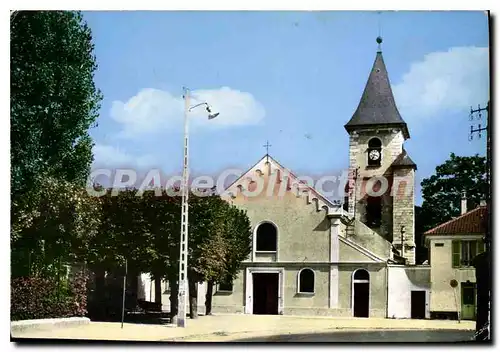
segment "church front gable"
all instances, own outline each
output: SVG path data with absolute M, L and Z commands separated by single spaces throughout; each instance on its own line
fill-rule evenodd
M 249 261 L 256 262 L 328 262 L 330 253 L 330 221 L 327 216 L 330 210 L 331 204 L 320 195 L 279 164 L 269 156 L 266 156 L 229 187 L 222 197 L 239 208 L 245 209 L 251 222 L 253 233 L 253 249 Z
M 270 156 L 266 155 L 256 164 L 234 182 L 227 188 L 222 196 L 227 200 L 236 204 L 239 202 L 257 202 L 282 200 L 291 195 L 295 196 L 301 203 L 307 205 L 314 204 L 317 211 L 324 210 L 328 212 L 333 205 L 310 185 L 309 185 L 280 164 Z

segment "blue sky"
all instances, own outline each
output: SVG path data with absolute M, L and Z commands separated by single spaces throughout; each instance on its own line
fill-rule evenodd
M 470 106 L 487 103 L 489 86 L 488 57 L 488 21 L 484 12 L 363 12 L 124 12 L 84 12 L 84 18 L 92 29 L 96 56 L 99 66 L 95 79 L 104 96 L 98 126 L 91 133 L 96 142 L 94 168 L 132 167 L 141 170 L 160 168 L 166 175 L 180 174 L 182 163 L 182 86 L 188 86 L 199 99 L 208 100 L 222 115 L 208 122 L 201 111 L 192 115 L 190 162 L 193 175 L 214 175 L 228 168 L 248 169 L 265 154 L 264 142 L 271 141 L 270 154 L 296 174 L 315 176 L 337 174 L 348 166 L 348 135 L 343 126 L 351 117 L 356 108 L 376 54 L 379 23 L 383 40 L 382 49 L 398 107 L 410 130 L 411 139 L 404 146 L 417 165 L 417 204 L 421 203 L 419 182 L 435 172 L 435 167 L 446 160 L 451 152 L 461 156 L 485 153 L 485 139 L 468 142 Z

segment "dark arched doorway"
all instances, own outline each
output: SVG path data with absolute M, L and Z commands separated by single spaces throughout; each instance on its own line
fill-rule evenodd
M 367 270 L 363 269 L 359 269 L 354 272 L 353 279 L 353 313 L 354 317 L 369 317 L 369 300 L 370 292 L 369 274 Z

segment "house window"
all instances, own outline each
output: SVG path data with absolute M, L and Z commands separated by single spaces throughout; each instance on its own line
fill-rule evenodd
M 315 275 L 314 271 L 312 269 L 306 268 L 301 270 L 300 271 L 298 277 L 298 293 L 314 293 Z
M 381 150 L 382 144 L 380 139 L 378 138 L 373 138 L 369 140 L 367 154 L 368 152 L 368 166 L 380 166 L 381 164 Z
M 484 242 L 476 240 L 472 240 L 460 241 L 456 240 L 452 242 L 452 267 L 468 267 L 472 266 L 473 258 L 484 251 Z
M 233 291 L 233 282 L 231 278 L 227 277 L 218 284 L 218 291 L 231 292 Z
M 367 199 L 366 210 L 366 220 L 365 224 L 371 228 L 376 228 L 380 227 L 381 223 L 382 213 L 382 202 L 381 197 L 370 197 L 370 195 Z
M 277 229 L 273 224 L 265 222 L 258 226 L 256 233 L 256 251 L 269 252 L 276 252 L 277 248 Z

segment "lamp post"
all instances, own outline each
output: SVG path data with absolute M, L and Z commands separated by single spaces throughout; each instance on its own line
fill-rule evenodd
M 212 113 L 210 106 L 205 102 L 190 106 L 190 93 L 189 89 L 184 87 L 184 129 L 183 154 L 183 169 L 181 189 L 182 200 L 181 203 L 181 224 L 179 270 L 178 310 L 178 314 L 177 327 L 186 327 L 187 295 L 188 282 L 187 273 L 188 247 L 188 209 L 189 189 L 188 185 L 189 175 L 189 165 L 188 161 L 189 157 L 189 129 L 188 118 L 189 112 L 198 107 L 205 105 L 209 120 L 217 117 L 220 113 Z

